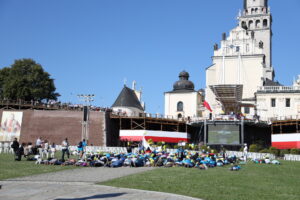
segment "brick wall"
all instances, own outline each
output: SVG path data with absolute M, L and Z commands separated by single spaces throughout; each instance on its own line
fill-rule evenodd
M 14 110 L 18 112 L 22 111 L 23 115 L 21 131 L 20 140 L 22 142 L 31 142 L 35 143 L 36 140 L 40 135 L 44 141 L 46 139 L 52 143 L 53 141 L 57 144 L 61 144 L 62 140 L 67 137 L 71 145 L 77 145 L 81 138 L 82 126 L 81 124 L 83 112 L 77 111 L 57 111 L 35 110 Z M 105 113 L 101 112 L 91 111 L 90 114 L 89 140 L 89 144 L 97 145 L 98 146 L 102 146 L 106 144 L 105 123 Z M 0 118 L 2 118 L 2 114 L 3 110 L 0 110 Z M 6 110 L 9 111 L 15 111 L 13 110 Z

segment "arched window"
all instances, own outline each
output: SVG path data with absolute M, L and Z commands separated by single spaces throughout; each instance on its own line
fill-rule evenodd
M 249 29 L 253 29 L 253 21 L 251 19 L 249 22 L 248 28 L 249 26 Z
M 177 111 L 183 111 L 183 101 L 182 103 L 181 101 L 177 103 Z
M 256 20 L 255 28 L 256 26 L 256 28 L 260 28 L 260 24 L 261 24 L 260 20 Z
M 259 12 L 258 11 L 258 8 L 255 8 L 255 13 Z
M 182 114 L 178 114 L 178 119 L 182 118 Z
M 254 8 L 251 9 L 251 14 L 255 13 L 254 12 Z
M 268 21 L 269 20 L 265 19 L 263 21 L 263 27 L 267 27 L 268 25 Z
M 241 27 L 245 29 L 246 28 L 247 28 L 246 22 L 244 21 L 242 21 L 241 26 Z

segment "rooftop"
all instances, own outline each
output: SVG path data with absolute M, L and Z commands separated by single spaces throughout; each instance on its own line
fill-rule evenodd
M 124 85 L 124 87 L 120 93 L 116 100 L 112 106 L 113 107 L 130 107 L 137 108 L 141 110 L 144 110 L 134 91 L 134 90 L 131 89 Z
M 260 87 L 259 87 L 257 92 L 258 94 L 263 93 L 300 93 L 300 86 L 262 86 Z

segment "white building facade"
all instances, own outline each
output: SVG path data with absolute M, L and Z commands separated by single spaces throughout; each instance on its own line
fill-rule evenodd
M 202 117 L 201 105 L 203 100 L 202 95 L 203 97 L 203 92 L 201 91 L 195 91 L 194 88 L 194 83 L 190 81 L 189 80 L 189 73 L 184 71 L 179 74 L 179 81 L 175 82 L 173 86 L 173 90 L 169 92 L 165 92 L 164 96 L 165 98 L 165 115 L 169 118 L 173 118 L 177 119 L 184 118 L 193 118 Z
M 296 119 L 300 119 L 300 75 L 297 81 L 294 82 L 293 86 L 264 86 L 259 88 L 256 95 L 257 115 L 261 117 L 262 120 L 268 121 L 279 120 Z
M 272 18 L 267 0 L 244 0 L 244 11 L 239 13 L 238 26 L 231 30 L 228 36 L 224 33 L 220 45 L 215 44 L 214 49 L 214 54 L 212 58 L 212 65 L 206 69 L 206 100 L 211 106 L 213 111 L 213 115 L 218 115 L 231 110 L 224 108 L 224 104 L 218 100 L 217 94 L 211 88 L 215 86 L 226 86 L 241 85 L 241 99 L 234 102 L 239 105 L 240 112 L 244 112 L 246 110 L 248 114 L 255 115 L 255 94 L 258 88 L 264 85 L 266 81 L 273 81 L 274 77 L 274 71 L 272 65 Z M 243 108 L 245 104 L 247 107 Z

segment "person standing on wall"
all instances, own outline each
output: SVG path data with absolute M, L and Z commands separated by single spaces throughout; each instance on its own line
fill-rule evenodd
M 65 138 L 65 140 L 63 140 L 62 145 L 62 161 L 64 161 L 64 157 L 66 153 L 69 160 L 70 155 L 69 150 L 69 145 L 68 138 Z

